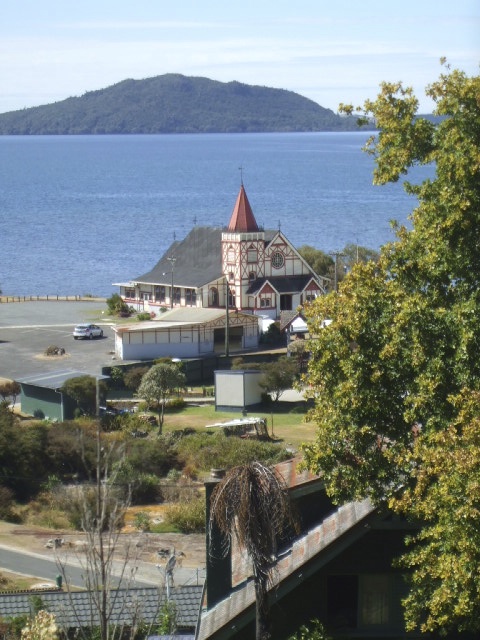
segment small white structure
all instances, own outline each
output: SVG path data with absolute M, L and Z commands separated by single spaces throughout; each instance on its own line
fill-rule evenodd
M 242 410 L 257 405 L 261 402 L 262 389 L 260 383 L 263 376 L 263 372 L 256 370 L 222 370 L 220 371 L 215 371 L 215 406 L 216 410 L 223 411 Z
M 174 309 L 163 314 L 159 320 L 142 322 L 114 327 L 115 335 L 115 354 L 118 359 L 127 360 L 149 360 L 162 357 L 193 358 L 224 351 L 225 347 L 225 337 L 228 323 L 228 339 L 229 349 L 233 351 L 257 348 L 259 335 L 258 318 L 252 314 L 232 312 L 227 313 L 225 309 L 197 308 L 183 308 Z

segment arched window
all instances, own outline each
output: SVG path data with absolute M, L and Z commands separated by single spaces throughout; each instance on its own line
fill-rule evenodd
M 227 262 L 230 263 L 235 263 L 235 251 L 233 247 L 234 246 L 229 246 L 227 253 Z

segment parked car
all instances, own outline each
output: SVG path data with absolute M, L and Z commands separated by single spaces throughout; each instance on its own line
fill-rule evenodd
M 82 339 L 87 338 L 91 339 L 95 338 L 99 338 L 103 337 L 103 331 L 98 325 L 85 323 L 84 324 L 80 324 L 75 327 L 73 332 L 73 336 L 75 340 L 82 338 Z

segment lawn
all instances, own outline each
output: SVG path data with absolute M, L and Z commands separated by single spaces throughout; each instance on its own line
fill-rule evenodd
M 305 422 L 305 414 L 300 406 L 296 403 L 279 402 L 277 407 L 272 407 L 272 412 L 251 412 L 247 416 L 258 416 L 267 420 L 268 431 L 275 439 L 280 441 L 286 446 L 298 450 L 300 443 L 313 441 L 315 434 L 315 424 Z M 187 428 L 202 429 L 211 424 L 242 417 L 240 412 L 231 412 L 215 411 L 214 405 L 205 405 L 203 406 L 189 406 L 179 412 L 165 414 L 164 432 Z

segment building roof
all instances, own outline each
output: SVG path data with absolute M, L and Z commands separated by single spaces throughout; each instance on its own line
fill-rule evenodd
M 160 330 L 184 326 L 201 325 L 221 319 L 225 318 L 226 314 L 226 310 L 222 308 L 192 307 L 178 307 L 164 313 L 156 321 L 146 321 L 128 325 L 114 326 L 113 330 L 118 333 L 147 331 L 152 330 Z M 236 321 L 243 318 L 243 322 L 249 322 L 258 323 L 258 317 L 248 313 L 242 313 L 235 310 L 231 310 L 229 315 L 234 317 Z
M 46 372 L 25 377 L 16 380 L 21 384 L 27 384 L 50 389 L 60 389 L 68 379 L 86 376 L 90 376 L 100 380 L 108 379 L 109 376 L 69 369 L 70 370 L 62 370 L 54 372 Z
M 253 232 L 260 231 L 244 188 L 243 182 L 242 184 L 230 219 L 228 227 L 228 231 L 239 232 Z
M 221 229 L 213 227 L 197 227 L 192 229 L 184 239 L 173 243 L 150 272 L 133 279 L 134 283 L 171 285 L 172 279 L 172 262 L 168 259 L 173 257 L 173 278 L 174 286 L 197 288 L 222 277 L 221 244 Z
M 303 291 L 307 285 L 312 279 L 312 274 L 304 274 L 306 275 L 290 276 L 283 277 L 279 276 L 257 278 L 251 283 L 247 291 L 247 294 L 255 294 L 268 282 L 279 294 L 288 293 L 295 293 L 298 291 Z
M 31 598 L 40 598 L 44 607 L 50 612 L 54 614 L 59 625 L 70 628 L 98 625 L 98 612 L 92 604 L 91 594 L 87 591 L 72 592 L 56 591 L 32 591 L 17 593 L 0 593 L 0 618 L 11 618 L 23 615 L 30 615 L 34 613 L 34 603 Z M 129 624 L 134 618 L 150 623 L 157 621 L 159 613 L 166 600 L 166 591 L 153 587 L 137 589 L 119 589 L 110 592 L 113 603 L 112 623 Z M 181 629 L 195 629 L 200 611 L 203 589 L 203 585 L 189 585 L 170 588 L 170 599 L 175 605 L 178 618 L 177 623 Z

